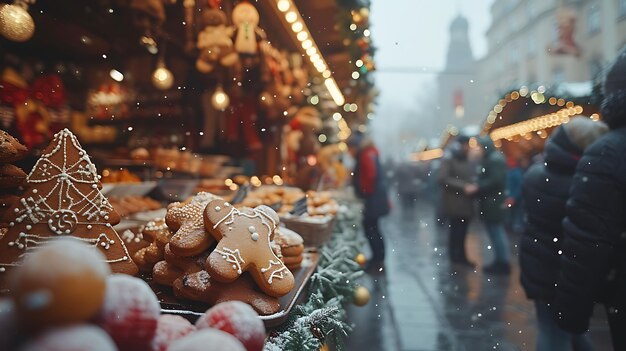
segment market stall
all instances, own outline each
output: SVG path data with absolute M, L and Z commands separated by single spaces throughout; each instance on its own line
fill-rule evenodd
M 223 329 L 249 350 L 318 349 L 326 344 L 340 347 L 350 328 L 343 307 L 345 303 L 367 304 L 368 291 L 354 283 L 366 261 L 358 251 L 359 204 L 345 188 L 348 175 L 339 160 L 352 129 L 365 124 L 375 95 L 369 74 L 374 68 L 368 21 L 368 4 L 360 1 L 289 1 L 220 1 L 102 0 L 91 2 L 18 0 L 10 4 L 0 4 L 0 128 L 4 131 L 0 151 L 3 184 L 0 199 L 0 286 L 7 308 L 0 308 L 1 349 L 30 345 L 78 342 L 91 335 L 107 350 L 164 350 L 179 339 L 223 340 L 202 331 Z M 237 320 L 252 320 L 251 334 Z M 324 31 L 335 16 L 342 25 Z M 224 319 L 231 327 L 218 327 Z
M 542 151 L 545 140 L 551 133 L 553 129 L 564 123 L 568 122 L 571 117 L 582 115 L 597 121 L 601 118 L 597 104 L 599 94 L 593 91 L 593 87 L 591 82 L 575 83 L 557 85 L 548 90 L 542 86 L 532 89 L 525 87 L 510 92 L 502 97 L 489 113 L 485 121 L 482 133 L 490 135 L 496 145 L 510 158 L 516 160 L 524 158 L 529 159 Z

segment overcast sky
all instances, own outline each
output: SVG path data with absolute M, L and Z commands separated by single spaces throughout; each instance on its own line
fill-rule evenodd
M 489 7 L 494 0 L 372 0 L 370 19 L 373 41 L 378 50 L 375 57 L 378 71 L 375 75 L 377 87 L 380 91 L 376 116 L 371 126 L 379 141 L 384 134 L 393 133 L 402 117 L 411 111 L 419 108 L 419 101 L 425 96 L 434 96 L 436 89 L 434 74 L 443 67 L 449 41 L 449 24 L 460 13 L 468 19 L 470 24 L 470 40 L 475 57 L 482 57 L 487 49 L 485 34 L 490 22 Z M 409 72 L 392 72 L 399 68 L 415 68 Z

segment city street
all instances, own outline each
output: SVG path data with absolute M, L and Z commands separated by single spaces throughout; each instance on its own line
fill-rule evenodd
M 492 254 L 488 247 L 489 243 L 483 227 L 477 220 L 472 223 L 467 245 L 469 259 L 477 264 L 477 270 L 453 269 L 449 263 L 446 250 L 447 234 L 446 228 L 437 225 L 432 205 L 425 198 L 412 209 L 402 208 L 396 202 L 393 213 L 385 219 L 383 227 L 387 245 L 386 274 L 363 277 L 361 283 L 370 290 L 373 299 L 364 307 L 349 306 L 349 319 L 355 323 L 355 328 L 348 341 L 348 350 L 406 350 L 417 351 L 452 350 L 456 351 L 509 350 L 534 350 L 536 334 L 534 304 L 527 299 L 519 282 L 519 266 L 517 260 L 517 245 L 520 237 L 510 236 L 513 252 L 513 270 L 511 276 L 491 276 L 483 274 L 481 268 L 492 259 Z M 609 330 L 603 310 L 597 307 L 592 321 L 590 335 L 596 350 L 611 350 Z

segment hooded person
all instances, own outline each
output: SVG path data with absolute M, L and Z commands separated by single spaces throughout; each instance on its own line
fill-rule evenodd
M 442 189 L 441 198 L 443 215 L 448 218 L 449 226 L 449 257 L 452 263 L 457 265 L 466 266 L 473 268 L 474 264 L 468 260 L 465 247 L 465 239 L 467 234 L 469 223 L 474 215 L 474 203 L 472 198 L 465 193 L 465 187 L 473 183 L 475 175 L 473 168 L 468 159 L 469 148 L 469 142 L 470 138 L 464 135 L 456 136 L 455 142 L 449 148 L 442 160 L 438 175 L 438 180 Z
M 381 165 L 379 153 L 372 140 L 366 135 L 360 132 L 354 132 L 347 142 L 350 153 L 356 162 L 353 172 L 353 185 L 357 196 L 362 199 L 364 204 L 363 219 L 363 228 L 372 250 L 372 257 L 369 264 L 368 270 L 373 272 L 381 271 L 384 265 L 385 251 L 384 239 L 379 227 L 379 219 L 390 212 L 390 204 L 388 198 L 387 190 L 384 179 L 384 173 Z
M 492 244 L 494 255 L 494 261 L 483 269 L 486 273 L 499 274 L 510 274 L 510 251 L 508 238 L 504 229 L 504 222 L 506 218 L 506 212 L 505 208 L 507 171 L 506 161 L 503 155 L 496 148 L 491 137 L 487 136 L 477 137 L 477 140 L 482 149 L 483 156 L 482 160 L 481 169 L 476 187 L 471 185 L 465 188 L 467 194 L 475 194 L 478 199 L 481 218 L 485 226 L 488 235 Z
M 537 351 L 561 351 L 570 350 L 572 344 L 576 350 L 591 350 L 591 344 L 586 336 L 578 336 L 567 332 L 558 327 L 550 312 L 549 306 L 553 301 L 559 269 L 559 257 L 563 236 L 562 222 L 565 216 L 566 203 L 576 167 L 585 149 L 594 141 L 608 131 L 608 127 L 603 122 L 595 122 L 586 117 L 579 116 L 571 119 L 569 123 L 562 125 L 555 130 L 547 141 L 544 149 L 545 163 L 534 164 L 527 172 L 523 181 L 523 198 L 528 219 L 526 228 L 521 237 L 520 252 L 521 282 L 528 298 L 535 301 L 538 324 Z
M 560 326 L 567 331 L 579 334 L 587 330 L 595 302 L 602 302 L 606 308 L 614 350 L 626 350 L 626 273 L 626 87 L 626 47 L 622 47 L 617 58 L 608 71 L 604 85 L 604 98 L 601 108 L 602 117 L 611 130 L 586 149 L 577 166 L 570 190 L 570 196 L 567 204 L 566 217 L 563 222 L 564 234 L 559 272 L 556 285 L 553 312 Z

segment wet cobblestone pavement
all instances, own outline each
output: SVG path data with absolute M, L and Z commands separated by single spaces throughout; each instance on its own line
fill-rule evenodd
M 519 268 L 517 260 L 517 245 L 520 237 L 510 236 L 513 252 L 513 267 L 511 276 L 493 276 L 482 273 L 482 267 L 492 259 L 492 252 L 487 247 L 489 243 L 483 227 L 478 221 L 474 221 L 470 228 L 467 245 L 469 259 L 478 264 L 476 269 L 454 269 L 449 263 L 446 250 L 447 228 L 437 225 L 433 208 L 426 202 L 418 202 L 414 208 L 401 208 L 396 203 L 394 212 L 385 220 L 382 227 L 386 238 L 386 265 L 385 274 L 362 277 L 360 283 L 369 289 L 372 296 L 370 303 L 364 307 L 349 306 L 348 311 L 349 319 L 356 326 L 348 341 L 348 350 L 474 351 L 493 350 L 534 350 L 536 334 L 534 304 L 527 299 L 519 282 Z M 611 351 L 609 330 L 603 310 L 598 307 L 592 321 L 590 335 L 596 351 Z

